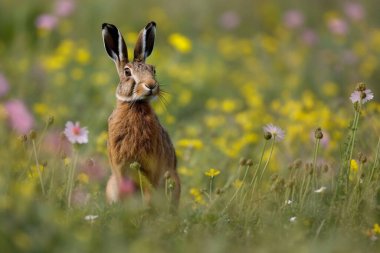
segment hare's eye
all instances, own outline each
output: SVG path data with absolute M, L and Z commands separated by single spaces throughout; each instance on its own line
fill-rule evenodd
M 125 74 L 127 77 L 131 76 L 131 70 L 129 68 L 125 68 L 124 72 L 125 70 Z

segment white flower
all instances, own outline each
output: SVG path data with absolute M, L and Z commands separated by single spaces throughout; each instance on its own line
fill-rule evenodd
M 88 221 L 92 221 L 91 222 L 97 219 L 98 217 L 98 215 L 86 215 L 84 218 L 84 220 Z
M 350 99 L 353 102 L 351 103 L 355 103 L 357 102 L 363 104 L 373 99 L 374 97 L 374 96 L 373 92 L 369 89 L 365 89 L 364 91 L 360 91 L 356 90 L 351 94 Z
M 293 223 L 296 222 L 297 217 L 295 216 L 292 217 L 288 220 Z
M 287 200 L 286 199 L 285 204 L 290 205 L 294 202 L 291 200 Z
M 264 132 L 266 133 L 270 133 L 277 141 L 281 141 L 284 137 L 285 136 L 285 132 L 279 127 L 276 126 L 272 124 L 267 124 L 267 125 L 263 127 Z
M 317 193 L 321 193 L 324 192 L 327 188 L 328 187 L 323 186 L 318 189 L 313 192 Z
M 83 144 L 88 142 L 88 131 L 86 127 L 81 128 L 79 122 L 74 123 L 70 121 L 68 121 L 65 128 L 64 133 L 67 138 L 70 142 L 74 144 L 76 143 Z

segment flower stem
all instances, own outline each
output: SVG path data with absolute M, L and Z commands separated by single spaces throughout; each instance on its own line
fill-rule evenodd
M 144 200 L 145 198 L 144 196 L 143 185 L 141 173 L 139 168 L 137 171 L 138 171 L 139 181 L 140 191 L 142 199 L 142 203 L 144 204 Z
M 261 165 L 263 160 L 263 158 L 266 148 L 268 142 L 269 141 L 265 140 L 263 148 L 261 154 L 260 159 L 253 177 L 252 178 L 251 182 L 250 183 L 250 187 L 255 188 L 253 187 L 252 187 L 256 180 L 257 175 L 260 170 Z
M 272 156 L 274 148 L 276 137 L 277 136 L 273 136 L 273 137 L 270 149 L 270 153 L 268 158 L 261 173 L 259 180 L 259 182 L 261 182 L 264 174 L 267 168 Z
M 70 167 L 68 182 L 68 189 L 67 193 L 68 203 L 68 207 L 71 208 L 71 199 L 72 192 L 74 185 L 74 181 L 75 171 L 79 155 L 79 153 L 77 149 L 75 147 L 74 152 L 75 152 L 74 157 L 74 161 L 71 168 Z
M 37 155 L 37 150 L 35 141 L 33 138 L 32 142 L 34 158 L 35 158 L 36 166 L 38 174 L 41 187 L 43 195 L 45 195 L 45 191 L 42 175 L 40 168 L 40 167 Z
M 317 138 L 315 144 L 313 159 L 313 183 L 315 188 L 317 188 L 316 176 L 317 162 L 317 157 L 319 149 L 320 144 L 320 140 L 321 139 Z
M 211 203 L 212 199 L 212 191 L 213 181 L 214 177 L 212 177 L 214 176 L 210 177 L 209 184 L 209 200 Z
M 368 181 L 369 182 L 371 182 L 374 174 L 374 172 L 378 164 L 378 158 L 380 150 L 380 138 L 379 138 L 376 150 L 376 153 L 373 165 L 371 171 Z
M 346 178 L 346 189 L 348 190 L 349 177 L 350 173 L 350 164 L 352 159 L 354 146 L 355 144 L 356 133 L 357 131 L 359 120 L 361 108 L 361 104 L 360 102 L 357 109 L 355 109 L 355 111 L 354 120 L 352 128 L 352 134 L 351 139 L 349 145 L 349 156 L 347 161 Z

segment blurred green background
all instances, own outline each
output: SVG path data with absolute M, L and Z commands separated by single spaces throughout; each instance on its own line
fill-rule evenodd
M 272 172 L 280 171 L 297 158 L 310 159 L 313 148 L 313 132 L 318 127 L 322 127 L 325 137 L 322 144 L 321 158 L 333 168 L 338 164 L 353 111 L 349 97 L 357 82 L 365 82 L 376 96 L 366 109 L 358 140 L 359 150 L 369 153 L 376 146 L 380 123 L 379 85 L 380 33 L 379 1 L 334 1 L 328 0 L 310 1 L 274 0 L 270 1 L 226 0 L 167 0 L 163 1 L 143 0 L 136 1 L 64 0 L 0 0 L 0 164 L 4 180 L 10 168 L 19 172 L 33 165 L 28 150 L 22 149 L 17 138 L 33 129 L 42 136 L 40 159 L 53 168 L 71 153 L 70 148 L 63 152 L 54 149 L 67 121 L 78 121 L 90 131 L 89 142 L 81 148 L 80 169 L 90 160 L 100 167 L 97 177 L 85 171 L 90 179 L 90 192 L 96 194 L 103 191 L 106 177 L 109 173 L 106 151 L 107 119 L 113 109 L 116 100 L 114 95 L 118 80 L 116 69 L 104 50 L 101 34 L 101 24 L 105 22 L 115 24 L 123 34 L 131 55 L 139 31 L 152 19 L 158 24 L 155 47 L 147 62 L 156 66 L 158 80 L 167 93 L 164 101 L 157 100 L 152 103 L 162 123 L 168 130 L 174 142 L 179 160 L 179 171 L 182 177 L 184 202 L 189 201 L 189 189 L 206 182 L 202 173 L 212 166 L 230 172 L 241 157 L 257 158 L 263 141 L 262 127 L 270 122 L 278 125 L 286 131 L 285 139 L 274 153 L 270 168 Z M 46 122 L 52 115 L 55 123 L 44 132 Z

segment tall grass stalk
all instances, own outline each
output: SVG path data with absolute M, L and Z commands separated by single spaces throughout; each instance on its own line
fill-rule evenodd
M 357 103 L 357 108 L 356 106 L 355 111 L 354 120 L 352 126 L 352 135 L 349 144 L 348 148 L 348 152 L 349 156 L 348 156 L 346 172 L 345 178 L 346 182 L 346 190 L 348 190 L 349 181 L 350 169 L 350 164 L 352 159 L 354 147 L 355 145 L 356 134 L 358 129 L 359 120 L 361 111 L 361 101 Z
M 45 189 L 42 176 L 42 173 L 40 169 L 40 165 L 38 159 L 37 153 L 37 149 L 36 144 L 34 139 L 32 139 L 32 145 L 34 157 L 35 159 L 36 167 L 38 174 L 41 187 L 41 189 L 44 196 L 45 194 Z
M 261 174 L 259 179 L 259 183 L 261 183 L 263 177 L 268 166 L 272 156 L 276 140 L 276 136 L 273 136 L 271 145 L 270 150 L 269 156 L 261 172 Z
M 66 192 L 67 198 L 68 208 L 71 208 L 72 190 L 73 192 L 75 177 L 75 172 L 78 160 L 79 154 L 78 148 L 74 146 L 74 160 L 71 167 L 70 168 L 68 178 L 67 187 L 68 185 Z

